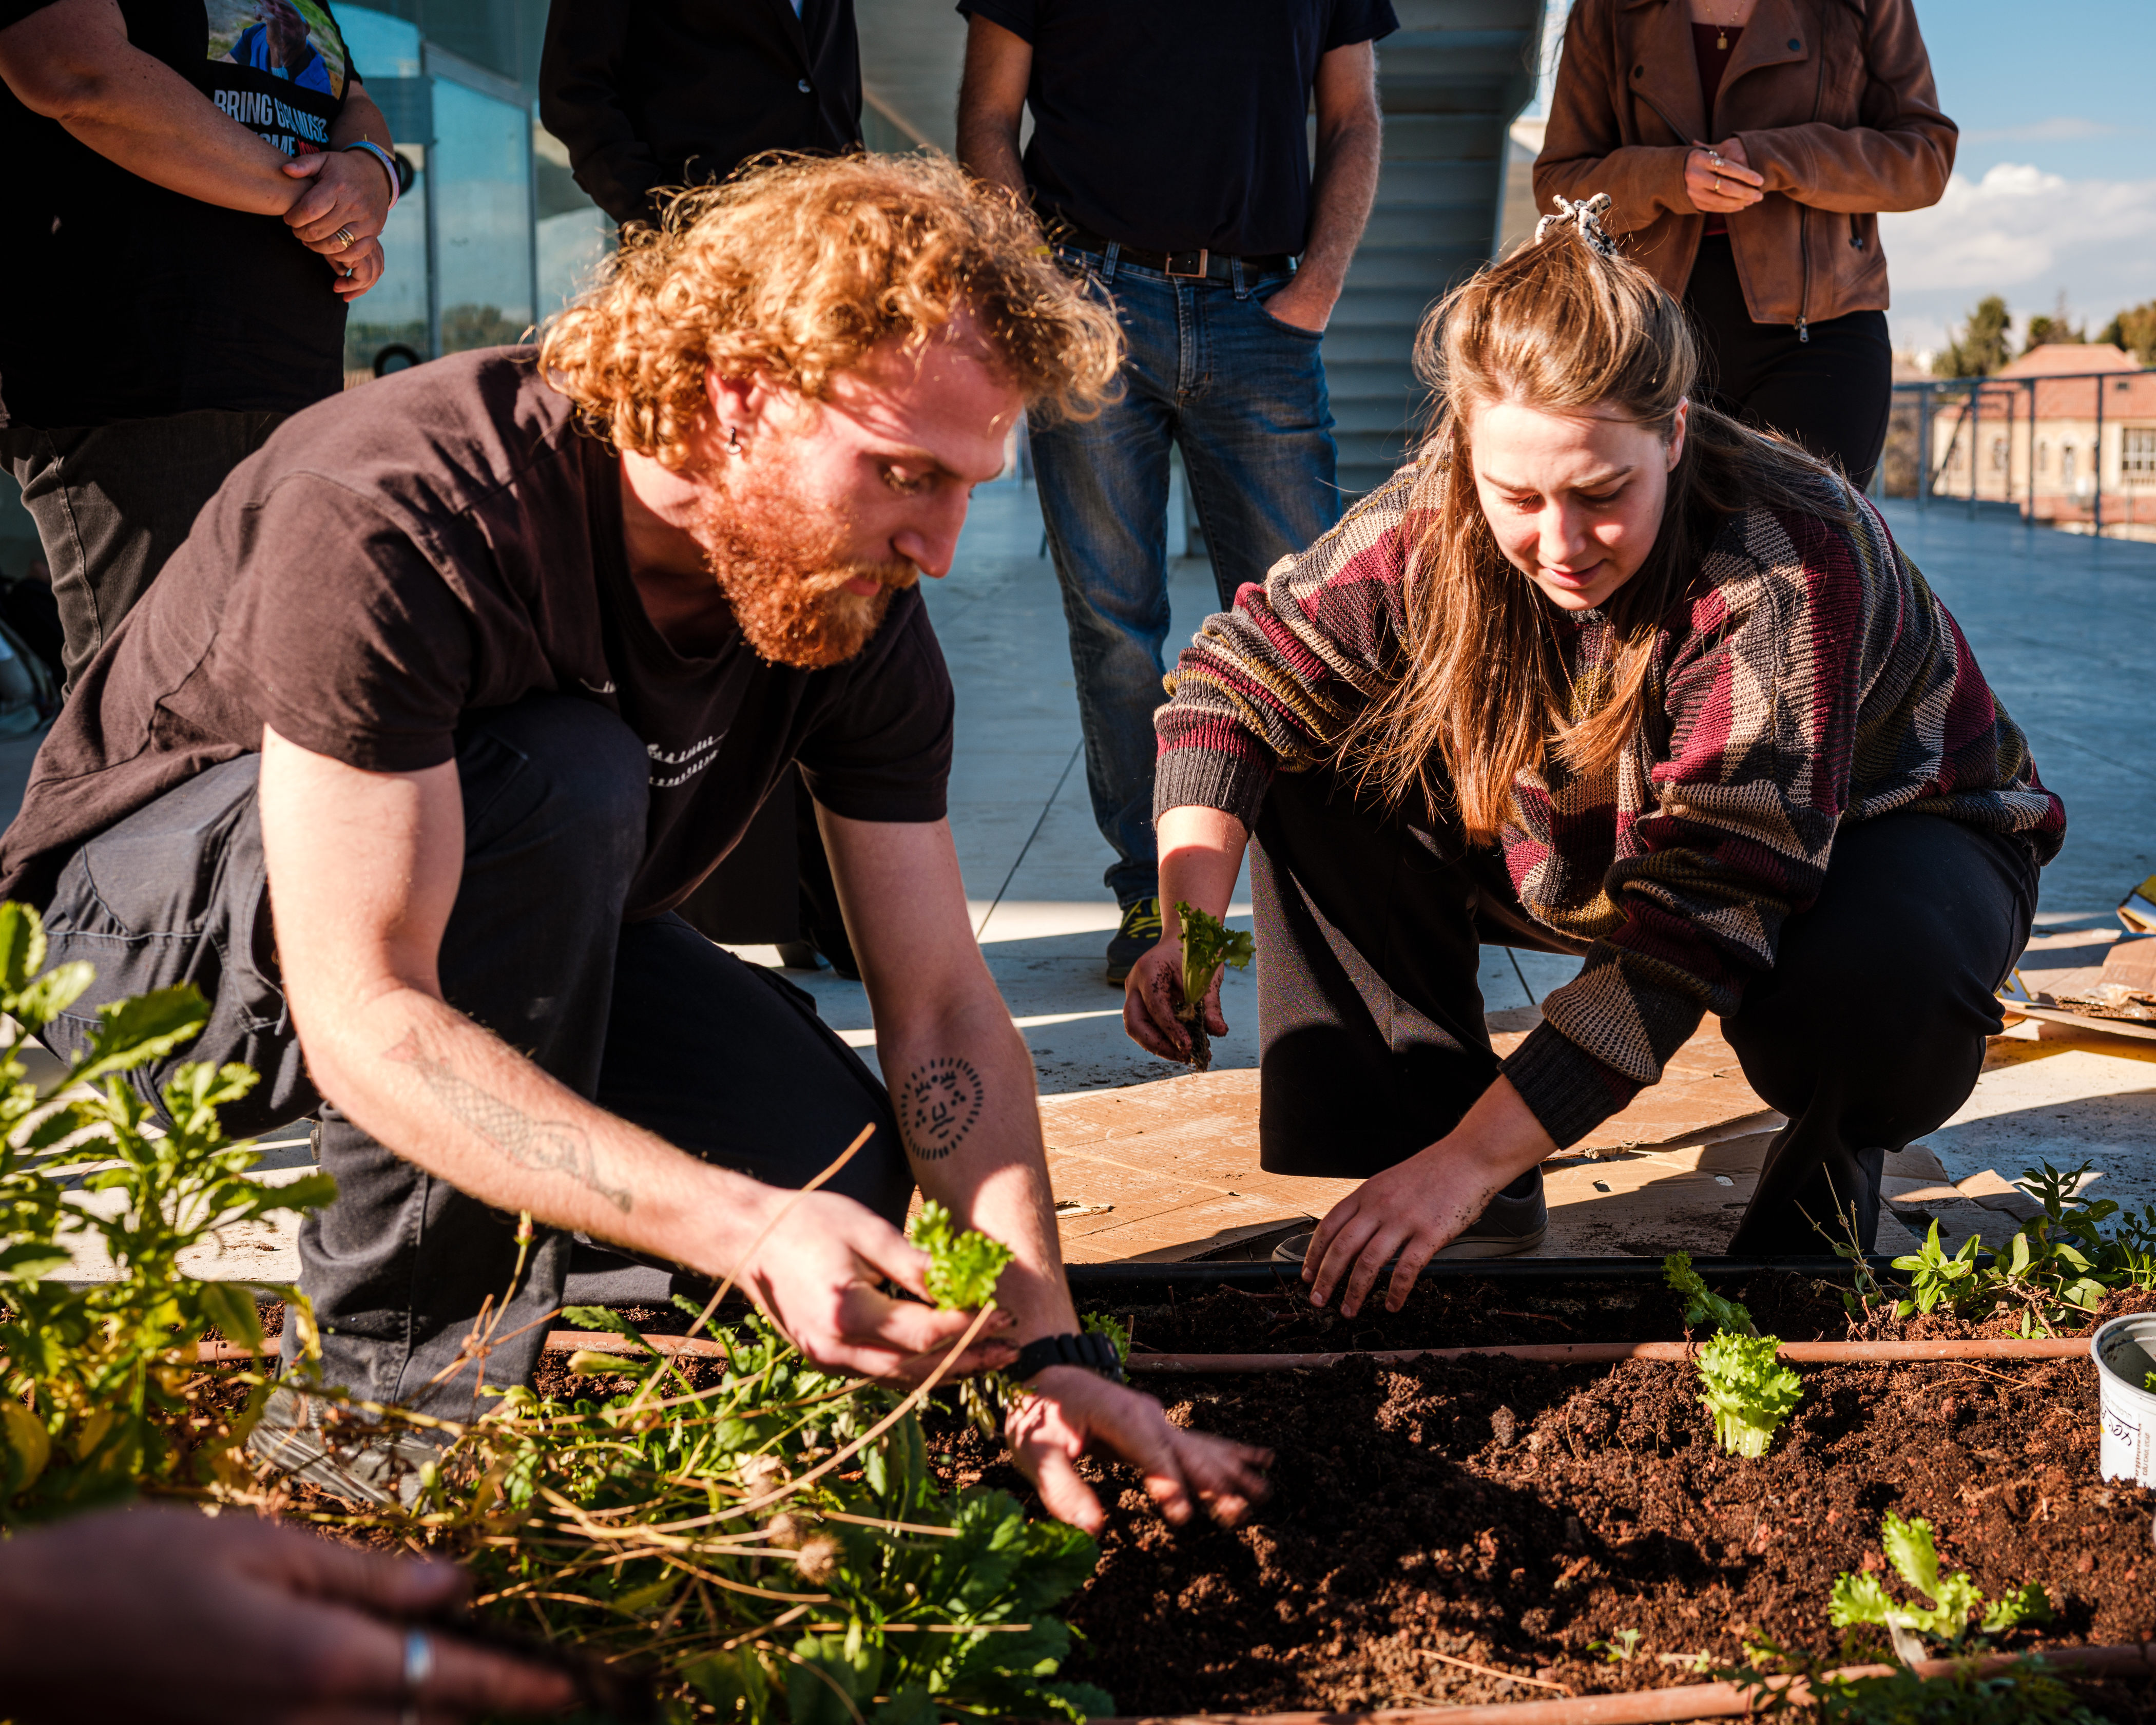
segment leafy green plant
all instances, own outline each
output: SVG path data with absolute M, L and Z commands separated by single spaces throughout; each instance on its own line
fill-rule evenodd
M 1984 1241 L 1974 1234 L 1950 1255 L 1945 1250 L 1934 1221 L 1919 1252 L 1895 1259 L 1893 1266 L 1910 1277 L 1910 1295 L 1897 1305 L 1897 1317 L 1944 1309 L 1964 1317 L 2020 1310 L 2021 1333 L 2026 1337 L 2087 1318 L 2112 1291 L 2156 1287 L 2156 1205 L 2144 1204 L 2138 1215 L 2110 1199 L 2086 1200 L 2078 1194 L 2090 1163 L 2063 1173 L 2047 1161 L 2024 1173 L 2017 1184 L 2044 1208 L 1986 1263 Z
M 1803 1387 L 1799 1375 L 1778 1361 L 1779 1338 L 1760 1335 L 1747 1308 L 1712 1292 L 1693 1269 L 1688 1253 L 1676 1252 L 1665 1259 L 1665 1274 L 1670 1286 L 1685 1297 L 1684 1320 L 1687 1329 L 1711 1317 L 1718 1331 L 1701 1349 L 1697 1362 L 1704 1391 L 1700 1399 L 1712 1414 L 1717 1437 L 1727 1452 L 1750 1459 L 1763 1455 L 1774 1435 L 1799 1403 Z
M 257 1076 L 242 1065 L 182 1065 L 162 1091 L 172 1125 L 159 1132 L 146 1104 L 121 1075 L 170 1053 L 198 1033 L 208 1014 L 201 995 L 187 984 L 100 1007 L 90 1045 L 48 1091 L 30 1083 L 23 1058 L 25 1040 L 74 1004 L 92 980 L 91 967 L 77 962 L 45 971 L 46 939 L 36 911 L 13 902 L 0 906 L 0 1007 L 17 1025 L 0 1046 L 0 1527 L 44 1520 L 155 1487 L 239 1473 L 237 1450 L 253 1409 L 231 1422 L 201 1411 L 196 1346 L 213 1324 L 234 1340 L 259 1348 L 262 1337 L 252 1287 L 283 1298 L 305 1335 L 305 1301 L 290 1287 L 199 1280 L 182 1272 L 180 1258 L 228 1224 L 327 1203 L 335 1182 L 320 1173 L 275 1187 L 251 1176 L 258 1153 L 224 1135 L 216 1110 L 251 1090 Z M 111 1281 L 72 1287 L 64 1281 L 77 1246 L 100 1240 L 115 1271 Z M 117 1214 L 102 1215 L 68 1200 L 70 1178 L 85 1192 L 120 1194 Z M 175 1437 L 194 1424 L 192 1444 Z
M 1254 956 L 1254 937 L 1248 932 L 1229 930 L 1220 921 L 1188 903 L 1178 901 L 1176 909 L 1180 931 L 1182 964 L 1177 1015 L 1191 1039 L 1190 1064 L 1199 1071 L 1209 1070 L 1211 1062 L 1210 1037 L 1204 1021 L 1204 1004 L 1214 980 L 1224 967 L 1245 969 Z
M 932 1199 L 925 1203 L 909 1229 L 910 1241 L 929 1255 L 931 1260 L 926 1278 L 932 1299 L 941 1309 L 977 1310 L 992 1305 L 1001 1272 L 1014 1257 L 1011 1249 L 979 1232 L 958 1230 L 949 1210 Z
M 1896 1599 L 1876 1573 L 1843 1574 L 1835 1582 L 1830 1604 L 1830 1619 L 1836 1627 L 1870 1625 L 1886 1628 L 1904 1665 L 1928 1656 L 1921 1636 L 1940 1641 L 1951 1654 L 1967 1651 L 1972 1634 L 1992 1635 L 2049 1620 L 2053 1611 L 2043 1587 L 2032 1582 L 1989 1604 L 1965 1572 L 1942 1576 L 1931 1523 L 1921 1517 L 1904 1520 L 1890 1510 L 1882 1520 L 1881 1537 L 1887 1560 L 1905 1584 L 1930 1602 L 1924 1605 Z
M 417 1505 L 336 1519 L 433 1546 L 476 1571 L 487 1622 L 535 1635 L 652 1680 L 671 1720 L 716 1716 L 752 1725 L 925 1725 L 957 1716 L 1078 1720 L 1114 1707 L 1097 1688 L 1055 1681 L 1073 1635 L 1050 1609 L 1092 1573 L 1098 1549 L 1080 1530 L 1027 1517 L 1016 1501 L 998 1491 L 944 1490 L 931 1472 L 918 1409 L 942 1374 L 906 1395 L 815 1368 L 762 1318 L 716 1335 L 726 1350 L 717 1382 L 698 1389 L 683 1366 L 649 1346 L 618 1312 L 579 1306 L 564 1312 L 570 1322 L 629 1337 L 634 1353 L 576 1355 L 573 1368 L 630 1377 L 634 1387 L 609 1396 L 542 1399 L 525 1388 L 500 1394 L 493 1412 L 468 1425 L 431 1427 L 449 1441 L 424 1475 Z M 329 1404 L 322 1411 L 332 1439 L 345 1423 L 405 1418 L 398 1410 Z

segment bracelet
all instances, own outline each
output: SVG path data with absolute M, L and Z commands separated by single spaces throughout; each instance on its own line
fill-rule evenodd
M 344 151 L 358 151 L 367 152 L 381 166 L 388 177 L 391 192 L 390 211 L 394 209 L 402 193 L 402 177 L 394 157 L 381 146 L 369 140 L 364 139 L 341 147 Z
M 1091 1369 L 1116 1383 L 1125 1382 L 1125 1374 L 1115 1343 L 1105 1334 L 1091 1332 L 1059 1334 L 1039 1338 L 1024 1346 L 1008 1375 L 1023 1383 L 1052 1365 L 1072 1365 Z

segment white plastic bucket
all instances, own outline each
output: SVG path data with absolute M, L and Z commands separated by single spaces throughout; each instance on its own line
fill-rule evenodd
M 2156 1369 L 2156 1313 L 2121 1317 L 2102 1325 L 2092 1337 L 2091 1348 L 2099 1374 L 2101 1442 L 2099 1472 L 2103 1480 L 2121 1479 L 2146 1486 L 2156 1486 L 2156 1394 L 2145 1387 L 2149 1372 Z

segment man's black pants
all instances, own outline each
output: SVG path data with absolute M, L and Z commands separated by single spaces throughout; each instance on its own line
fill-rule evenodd
M 468 716 L 456 739 L 465 826 L 465 867 L 439 955 L 444 998 L 573 1090 L 696 1156 L 785 1188 L 805 1184 L 870 1122 L 875 1134 L 829 1185 L 898 1223 L 913 1189 L 884 1088 L 860 1058 L 817 1018 L 810 998 L 767 972 L 732 957 L 672 915 L 624 924 L 623 910 L 644 847 L 649 757 L 627 725 L 596 706 L 572 698 L 542 697 Z M 206 1032 L 174 1059 L 135 1076 L 151 1096 L 181 1060 L 245 1061 L 264 1075 L 254 1095 L 224 1112 L 230 1129 L 249 1133 L 316 1112 L 321 1164 L 338 1178 L 338 1199 L 300 1229 L 301 1280 L 322 1327 L 326 1378 L 365 1396 L 460 1417 L 473 1412 L 474 1373 L 430 1391 L 430 1380 L 453 1360 L 485 1297 L 507 1291 L 515 1262 L 515 1219 L 472 1199 L 371 1139 L 311 1089 L 278 983 L 255 793 L 259 757 L 212 768 L 84 846 L 65 867 L 47 915 L 53 961 L 89 960 L 97 982 L 49 1035 L 62 1053 L 80 1045 L 100 1003 L 188 979 L 215 1003 Z M 560 1301 L 572 1240 L 543 1229 L 503 1324 L 485 1381 L 497 1386 L 528 1381 L 546 1332 L 536 1321 Z
M 1785 922 L 1774 968 L 1752 980 L 1722 1030 L 1758 1095 L 1789 1118 L 1768 1149 L 1759 1183 L 1728 1250 L 1748 1255 L 1825 1252 L 1808 1216 L 1830 1230 L 1854 1203 L 1863 1247 L 1873 1247 L 1883 1158 L 1948 1120 L 1972 1092 L 1989 1037 L 2004 1028 L 1994 993 L 2025 944 L 2036 901 L 2036 865 L 2024 843 L 1922 813 L 1905 813 L 1842 829 L 1817 903 Z M 1261 1165 L 1275 1173 L 1363 1178 L 1400 1162 L 1449 1132 L 1497 1074 L 1477 980 L 1481 944 L 1563 950 L 1524 915 L 1496 853 L 1468 847 L 1456 831 L 1386 814 L 1325 770 L 1276 778 L 1255 829 L 1251 862 L 1259 971 Z

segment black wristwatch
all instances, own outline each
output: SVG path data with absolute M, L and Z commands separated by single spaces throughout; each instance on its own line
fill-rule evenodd
M 1107 1336 L 1091 1332 L 1045 1336 L 1024 1345 L 1008 1375 L 1022 1383 L 1054 1365 L 1070 1365 L 1091 1369 L 1118 1384 L 1126 1380 L 1116 1345 Z

